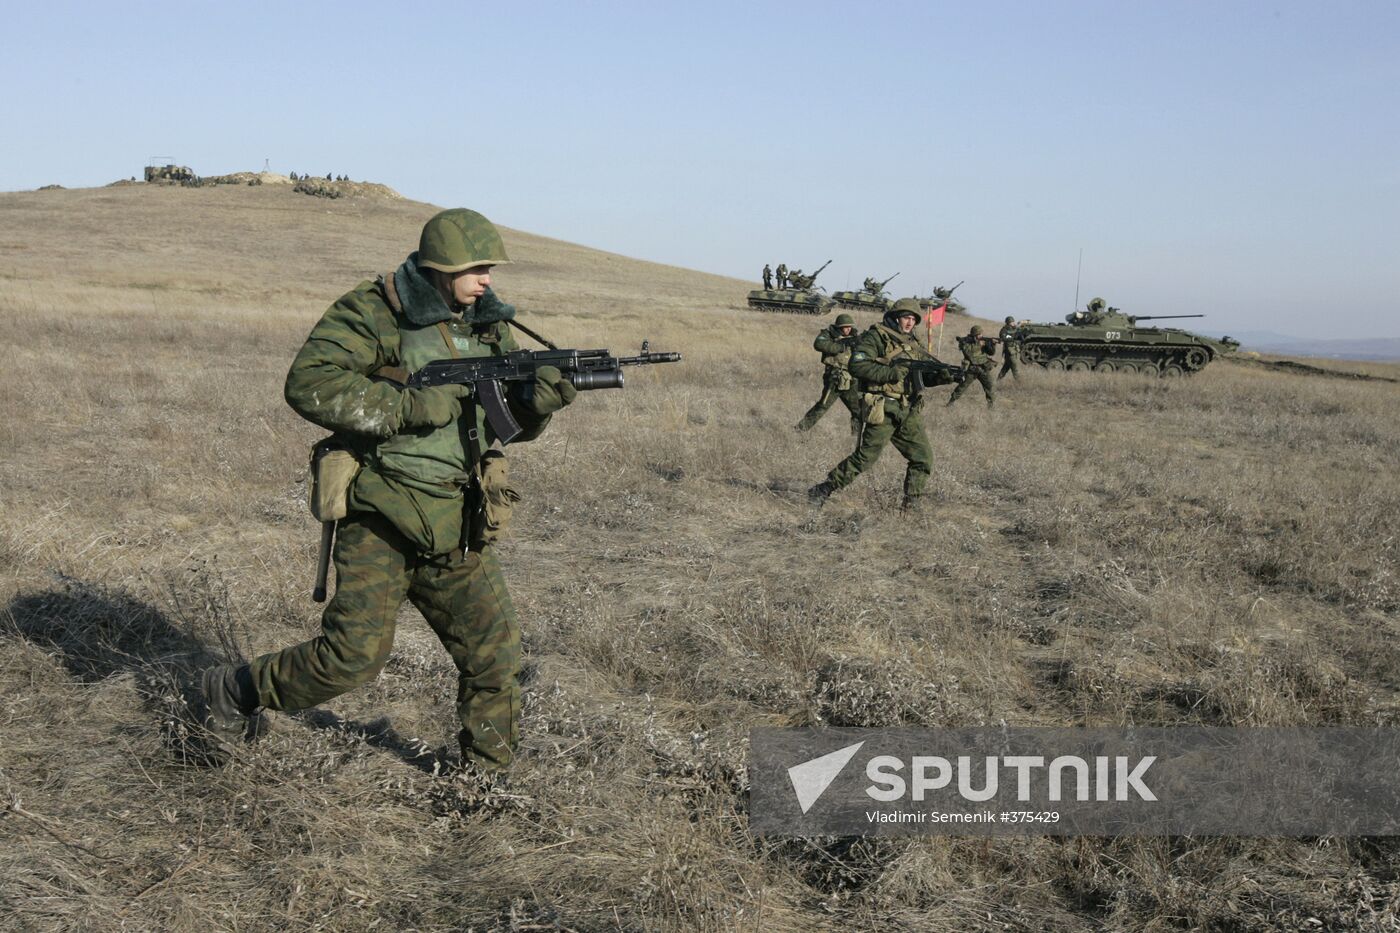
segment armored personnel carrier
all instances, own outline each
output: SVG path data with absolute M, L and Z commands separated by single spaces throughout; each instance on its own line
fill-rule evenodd
M 831 297 L 838 306 L 858 310 L 869 310 L 883 313 L 893 306 L 893 302 L 885 296 L 884 289 L 899 273 L 879 283 L 872 277 L 867 277 L 860 291 L 839 291 L 832 293 Z
M 1234 352 L 1241 344 L 1227 336 L 1217 339 L 1170 327 L 1138 326 L 1138 321 L 1205 317 L 1201 314 L 1142 316 L 1128 315 L 1096 298 L 1088 304 L 1088 310 L 1068 314 L 1065 324 L 1026 324 L 1019 327 L 1014 338 L 1018 342 L 1021 360 L 1054 370 L 1140 373 L 1152 377 L 1177 377 L 1199 371 L 1219 356 Z
M 788 287 L 782 288 L 753 290 L 748 293 L 747 302 L 749 307 L 755 310 L 819 315 L 827 313 L 835 304 L 834 300 L 814 285 L 815 279 L 833 260 L 829 260 L 809 276 L 796 269 L 788 274 Z

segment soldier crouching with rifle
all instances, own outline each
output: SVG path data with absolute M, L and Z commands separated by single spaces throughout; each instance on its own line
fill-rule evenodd
M 886 444 L 892 444 L 907 461 L 902 508 L 907 511 L 917 507 L 932 469 L 932 451 L 921 420 L 923 390 L 934 385 L 950 384 L 963 376 L 962 369 L 945 364 L 924 349 L 912 332 L 923 314 L 917 300 L 905 298 L 896 302 L 880 323 L 875 324 L 860 337 L 852 351 L 848 368 L 862 385 L 864 425 L 857 449 L 830 472 L 824 481 L 808 489 L 809 500 L 820 506 L 835 492 L 847 486 L 878 459 Z
M 621 386 L 619 363 L 668 361 L 677 354 L 656 354 L 620 361 L 603 351 L 521 352 L 511 331 L 515 310 L 490 290 L 491 268 L 509 261 L 496 228 L 478 212 L 454 208 L 432 217 L 423 228 L 418 250 L 389 275 L 362 283 L 331 306 L 311 332 L 292 364 L 285 385 L 286 400 L 301 416 L 335 433 L 331 441 L 360 465 L 343 487 L 334 555 L 337 585 L 316 638 L 240 665 L 221 665 L 203 672 L 198 716 L 208 733 L 210 760 L 222 761 L 233 743 L 248 736 L 251 716 L 260 708 L 289 711 L 312 707 L 375 679 L 390 656 L 398 608 L 406 598 L 420 611 L 457 666 L 459 735 L 464 767 L 489 774 L 510 764 L 516 748 L 519 710 L 520 630 L 493 544 L 517 495 L 507 484 L 503 454 L 490 444 L 534 439 L 580 389 Z M 567 377 L 560 369 L 587 364 L 596 371 Z

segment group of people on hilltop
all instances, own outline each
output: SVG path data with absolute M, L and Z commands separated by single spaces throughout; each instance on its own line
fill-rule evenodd
M 288 177 L 293 181 L 301 181 L 320 180 L 340 182 L 346 182 L 350 181 L 347 175 L 334 175 L 328 172 L 323 178 L 320 176 L 313 176 L 291 172 Z
M 932 452 L 921 418 L 924 380 L 911 377 L 906 364 L 919 360 L 938 361 L 913 333 L 924 312 L 916 298 L 896 301 L 882 320 L 857 337 L 852 316 L 844 313 L 816 336 L 813 346 L 820 354 L 824 365 L 822 394 L 795 427 L 799 431 L 809 431 L 839 398 L 849 412 L 851 432 L 858 437 L 856 449 L 807 492 L 810 499 L 819 506 L 876 462 L 886 446 L 891 444 L 907 461 L 902 509 L 916 509 L 932 470 Z M 981 325 L 974 325 L 966 336 L 957 339 L 964 365 L 946 405 L 954 404 L 974 380 L 982 386 L 989 408 L 995 401 L 995 382 L 1008 374 L 1019 381 L 1019 351 L 1015 344 L 1016 320 L 1008 315 L 997 338 L 984 337 Z M 1003 368 L 994 381 L 996 344 L 1003 344 Z

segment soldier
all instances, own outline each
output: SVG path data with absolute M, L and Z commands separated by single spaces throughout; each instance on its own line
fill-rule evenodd
M 1097 323 L 1102 317 L 1107 308 L 1106 301 L 1100 297 L 1096 297 L 1088 303 L 1086 312 L 1077 312 L 1076 317 L 1078 323 L 1093 324 Z
M 772 271 L 769 265 L 765 264 L 762 271 L 762 281 L 764 290 L 771 290 L 772 286 Z
M 507 323 L 516 312 L 490 290 L 490 268 L 509 261 L 497 228 L 477 212 L 457 208 L 436 214 L 423 228 L 418 249 L 391 274 L 361 284 L 333 304 L 315 326 L 290 367 L 285 386 L 285 399 L 303 417 L 336 433 L 363 464 L 348 491 L 349 515 L 340 521 L 334 555 L 337 587 L 315 638 L 240 666 L 221 665 L 202 673 L 200 717 L 221 748 L 212 749 L 216 762 L 247 732 L 250 716 L 259 708 L 290 711 L 312 707 L 375 679 L 390 655 L 398 610 L 405 597 L 418 608 L 459 669 L 457 705 L 463 764 L 482 773 L 505 768 L 515 755 L 519 708 L 520 631 L 494 547 L 486 541 L 483 484 L 498 498 L 502 490 L 481 467 L 500 452 L 481 450 L 493 440 L 481 409 L 467 386 L 401 387 L 407 374 L 440 357 L 502 355 L 518 347 Z M 510 394 L 509 404 L 529 440 L 541 434 L 553 413 L 571 402 L 577 390 L 552 367 L 542 367 L 535 381 Z
M 1019 382 L 1019 348 L 1016 337 L 1018 326 L 1013 316 L 1007 316 L 999 333 L 998 337 L 1002 347 L 1003 359 L 1003 366 L 997 377 L 998 381 L 1009 372 L 1015 380 Z
M 777 289 L 787 289 L 788 274 L 788 270 L 785 263 L 780 263 L 776 270 L 777 284 Z
M 974 325 L 967 336 L 958 340 L 959 347 L 965 360 L 966 375 L 961 379 L 949 398 L 947 405 L 953 405 L 974 380 L 982 384 L 989 408 L 994 404 L 994 383 L 991 376 L 991 371 L 994 367 L 993 356 L 995 349 L 995 341 L 982 338 L 982 330 L 980 326 Z
M 865 292 L 876 295 L 879 295 L 881 291 L 880 285 L 881 283 L 871 277 L 865 277 L 862 289 Z
M 808 496 L 813 503 L 821 505 L 835 492 L 851 483 L 878 459 L 886 444 L 892 444 L 907 460 L 902 509 L 913 509 L 922 495 L 932 468 L 932 452 L 921 421 L 922 399 L 906 372 L 892 362 L 901 358 L 932 359 L 912 333 L 922 314 L 917 300 L 907 298 L 898 300 L 881 321 L 862 334 L 852 351 L 849 367 L 864 392 L 863 406 L 868 406 L 858 447 L 852 454 L 831 470 L 825 480 L 809 489 Z
M 813 347 L 822 354 L 824 369 L 822 394 L 795 427 L 798 432 L 809 430 L 819 421 L 838 397 L 850 412 L 852 434 L 859 434 L 861 429 L 860 410 L 860 392 L 847 367 L 856 338 L 854 334 L 854 320 L 850 314 L 842 313 L 837 316 L 834 324 L 822 330 L 814 340 Z

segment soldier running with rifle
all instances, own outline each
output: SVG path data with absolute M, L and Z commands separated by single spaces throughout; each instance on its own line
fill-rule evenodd
M 886 444 L 891 444 L 907 460 L 902 508 L 909 511 L 918 505 L 932 470 L 932 451 L 921 420 L 923 390 L 932 386 L 950 384 L 965 375 L 962 369 L 942 362 L 922 346 L 913 332 L 923 313 L 917 300 L 908 298 L 897 301 L 880 323 L 875 324 L 860 337 L 852 351 L 849 366 L 851 373 L 859 380 L 862 393 L 863 428 L 857 450 L 830 471 L 826 479 L 808 490 L 809 499 L 816 505 L 824 504 L 830 496 L 850 483 L 877 461 Z

